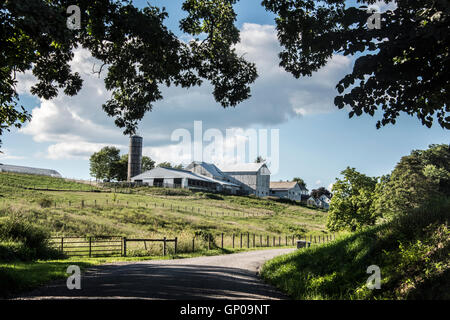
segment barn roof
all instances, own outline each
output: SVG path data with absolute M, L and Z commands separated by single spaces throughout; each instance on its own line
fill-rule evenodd
M 12 165 L 4 164 L 0 164 L 0 172 L 9 172 L 16 173 L 29 174 L 42 175 L 54 177 L 62 177 L 60 173 L 55 170 L 30 167 Z
M 238 163 L 236 164 L 231 164 L 221 165 L 220 168 L 221 171 L 226 173 L 235 172 L 250 172 L 254 173 L 258 172 L 261 168 L 265 167 L 269 174 L 270 174 L 270 172 L 267 167 L 265 163 Z
M 271 180 L 270 185 L 270 189 L 290 189 L 294 188 L 297 183 L 298 182 L 272 182 Z
M 218 184 L 239 187 L 238 185 L 231 183 L 210 178 L 190 171 L 179 169 L 161 167 L 157 167 L 153 169 L 145 172 L 132 178 L 132 181 L 139 180 L 149 179 L 151 178 L 156 179 L 160 178 L 161 179 L 186 178 L 190 179 L 216 183 Z

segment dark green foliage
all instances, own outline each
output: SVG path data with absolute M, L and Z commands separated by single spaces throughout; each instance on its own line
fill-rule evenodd
M 337 241 L 314 248 L 301 250 L 289 255 L 280 257 L 270 261 L 263 267 L 262 274 L 264 278 L 296 299 L 450 299 L 450 232 L 448 228 L 450 217 L 450 203 L 448 199 L 438 205 L 417 209 L 407 215 L 403 215 L 388 223 L 368 228 L 339 239 Z M 366 271 L 369 265 L 378 265 L 381 270 L 381 290 L 370 290 L 365 286 L 369 275 Z
M 376 222 L 377 216 L 371 209 L 373 199 L 373 195 L 377 182 L 376 178 L 369 177 L 357 171 L 353 168 L 348 168 L 342 171 L 343 179 L 337 179 L 333 186 L 333 197 L 330 204 L 330 208 L 327 223 L 327 228 L 332 231 L 347 229 L 353 231 L 357 229 L 368 225 L 372 225 Z
M 321 187 L 317 189 L 313 189 L 311 192 L 311 196 L 317 199 L 324 195 L 331 199 L 332 197 L 332 193 L 324 187 Z
M 372 12 L 367 12 L 367 6 L 376 2 L 375 0 L 358 0 L 359 8 L 348 6 L 347 0 L 304 1 L 263 0 L 263 5 L 270 11 L 278 15 L 276 19 L 278 37 L 284 50 L 280 53 L 280 65 L 297 78 L 301 76 L 311 76 L 313 72 L 322 68 L 334 54 L 342 54 L 346 56 L 358 55 L 352 72 L 344 77 L 336 86 L 339 94 L 335 99 L 335 105 L 341 109 L 346 106 L 351 109 L 349 116 L 368 114 L 373 116 L 377 110 L 382 110 L 383 118 L 377 122 L 377 127 L 395 123 L 401 112 L 416 116 L 425 125 L 430 128 L 435 118 L 443 128 L 450 129 L 449 103 L 450 77 L 449 50 L 450 36 L 450 2 L 445 0 L 433 1 L 426 0 L 414 1 L 403 1 L 385 0 L 384 3 L 396 3 L 396 9 L 382 14 L 381 28 L 368 30 L 367 21 Z
M 44 259 L 60 257 L 60 254 L 50 248 L 48 243 L 50 235 L 49 232 L 18 217 L 12 216 L 13 217 L 2 218 L 0 221 L 0 261 L 10 261 L 19 260 L 26 261 L 38 259 Z
M 122 178 L 123 172 L 123 158 L 121 162 L 120 154 L 120 150 L 114 147 L 107 147 L 109 146 L 103 148 L 99 151 L 91 155 L 90 160 L 90 174 L 98 180 L 105 180 L 110 181 L 118 178 Z
M 257 77 L 255 66 L 236 54 L 233 47 L 239 40 L 239 32 L 235 25 L 234 0 L 186 0 L 182 6 L 188 16 L 180 22 L 181 30 L 197 39 L 187 44 L 179 39 L 163 24 L 168 15 L 163 9 L 149 5 L 140 10 L 129 1 L 107 0 L 79 0 L 75 3 L 81 9 L 81 30 L 72 30 L 66 27 L 67 8 L 74 3 L 70 1 L 24 0 L 18 1 L 8 0 L 0 2 L 0 20 L 1 24 L 0 45 L 2 52 L 0 63 L 0 132 L 14 125 L 19 126 L 31 116 L 17 105 L 18 101 L 16 74 L 31 70 L 38 81 L 31 89 L 31 93 L 45 99 L 51 99 L 57 96 L 61 88 L 66 95 L 75 96 L 82 87 L 81 75 L 71 70 L 70 64 L 74 49 L 80 46 L 87 49 L 102 64 L 94 71 L 100 74 L 106 65 L 105 86 L 112 96 L 102 107 L 108 115 L 115 118 L 115 124 L 124 130 L 124 134 L 132 134 L 145 113 L 152 110 L 153 103 L 163 98 L 160 87 L 171 85 L 186 87 L 200 85 L 207 79 L 212 85 L 214 98 L 224 107 L 233 106 L 250 97 L 250 85 Z M 203 34 L 207 37 L 202 40 L 196 38 Z
M 429 149 L 425 150 L 413 150 L 410 155 L 402 157 L 400 161 L 389 176 L 383 177 L 377 186 L 374 196 L 374 205 L 373 210 L 378 214 L 382 214 L 386 217 L 403 213 L 419 207 L 425 204 L 436 202 L 440 202 L 442 197 L 447 197 L 450 193 L 450 146 L 444 144 L 440 145 L 430 145 Z

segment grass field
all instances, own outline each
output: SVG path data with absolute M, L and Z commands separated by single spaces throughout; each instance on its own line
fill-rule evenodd
M 195 193 L 188 190 L 141 187 L 133 189 L 119 188 L 112 186 L 102 187 L 56 178 L 6 173 L 0 173 L 0 226 L 6 226 L 2 232 L 7 235 L 18 233 L 24 234 L 21 241 L 15 242 L 10 239 L 0 240 L 0 279 L 3 295 L 30 289 L 57 278 L 67 277 L 66 271 L 67 265 L 76 264 L 85 267 L 108 262 L 124 260 L 173 258 L 173 246 L 168 245 L 168 256 L 161 257 L 161 243 L 149 244 L 137 243 L 137 247 L 128 247 L 128 257 L 91 258 L 83 257 L 64 259 L 55 259 L 51 253 L 45 258 L 26 258 L 39 256 L 38 251 L 29 249 L 25 243 L 40 233 L 33 231 L 35 227 L 55 237 L 67 236 L 92 237 L 103 235 L 111 235 L 130 238 L 178 238 L 178 251 L 176 257 L 180 258 L 201 255 L 225 254 L 253 249 L 246 247 L 246 237 L 241 249 L 239 235 L 254 235 L 257 242 L 270 236 L 270 246 L 275 238 L 277 243 L 285 244 L 285 237 L 323 236 L 327 234 L 325 228 L 326 212 L 297 205 L 278 202 L 273 200 L 203 193 Z M 207 250 L 206 237 L 211 237 L 216 245 Z M 192 252 L 192 237 L 199 239 L 196 243 L 196 251 Z M 231 248 L 232 234 L 236 235 L 235 249 Z M 217 248 L 224 233 L 224 249 Z
M 111 235 L 146 237 L 177 236 L 181 239 L 185 234 L 190 236 L 200 232 L 207 232 L 212 234 L 251 233 L 267 235 L 325 235 L 326 213 L 297 205 L 293 205 L 267 200 L 248 197 L 229 196 L 187 192 L 183 190 L 173 190 L 174 195 L 167 195 L 164 190 L 156 188 L 141 188 L 134 190 L 132 194 L 108 192 L 54 191 L 24 189 L 33 186 L 36 182 L 36 176 L 30 176 L 0 173 L 0 216 L 15 215 L 46 228 L 55 236 L 65 235 L 80 236 Z M 82 190 L 90 185 L 63 181 L 46 177 L 44 185 L 53 190 L 61 186 L 65 189 Z M 20 186 L 10 182 L 19 175 Z

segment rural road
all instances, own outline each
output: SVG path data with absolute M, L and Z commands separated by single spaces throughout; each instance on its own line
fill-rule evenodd
M 65 280 L 56 282 L 21 296 L 15 299 L 140 299 L 178 299 L 183 300 L 202 299 L 288 299 L 284 295 L 260 280 L 257 275 L 258 270 L 264 262 L 276 256 L 294 251 L 296 249 L 271 249 L 217 256 L 189 258 L 185 259 L 141 261 L 137 262 L 122 262 L 89 268 L 81 277 L 81 290 L 68 290 Z

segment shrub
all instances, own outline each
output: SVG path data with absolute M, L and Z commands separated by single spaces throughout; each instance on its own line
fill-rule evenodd
M 34 225 L 26 221 L 22 221 L 15 217 L 9 217 L 0 221 L 0 260 L 9 261 L 18 259 L 19 260 L 27 260 L 53 258 L 59 257 L 61 255 L 49 246 L 49 240 L 50 236 L 48 232 L 42 228 Z
M 51 207 L 52 203 L 52 200 L 48 198 L 42 198 L 38 200 L 39 205 L 43 208 L 47 208 Z

